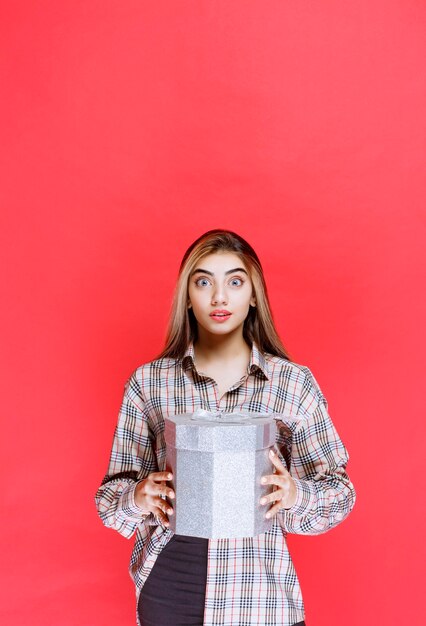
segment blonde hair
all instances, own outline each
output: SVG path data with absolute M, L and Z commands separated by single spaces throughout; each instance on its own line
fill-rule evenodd
M 190 342 L 197 340 L 197 322 L 191 308 L 187 309 L 189 280 L 193 271 L 204 256 L 217 252 L 231 252 L 237 255 L 244 263 L 251 279 L 257 306 L 249 308 L 249 312 L 243 326 L 243 336 L 249 347 L 255 341 L 261 352 L 278 356 L 287 360 L 292 360 L 281 341 L 275 327 L 269 301 L 261 263 L 254 249 L 241 237 L 233 231 L 218 229 L 214 229 L 206 232 L 194 241 L 186 251 L 181 261 L 167 329 L 164 349 L 156 358 L 182 358 Z

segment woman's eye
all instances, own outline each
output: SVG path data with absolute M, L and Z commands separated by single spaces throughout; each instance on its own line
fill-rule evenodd
M 202 282 L 200 281 L 204 281 L 208 282 L 209 281 L 205 278 L 201 278 L 197 280 L 196 280 L 195 284 L 198 285 Z
M 238 278 L 235 278 L 231 279 L 231 282 L 235 281 L 239 281 L 240 284 L 244 284 L 243 283 L 242 279 Z

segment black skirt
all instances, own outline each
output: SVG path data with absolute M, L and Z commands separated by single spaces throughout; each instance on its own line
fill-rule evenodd
M 208 556 L 208 539 L 184 536 L 174 534 L 158 556 L 141 590 L 138 603 L 138 616 L 142 626 L 203 626 Z M 292 626 L 305 626 L 305 622 L 301 621 Z

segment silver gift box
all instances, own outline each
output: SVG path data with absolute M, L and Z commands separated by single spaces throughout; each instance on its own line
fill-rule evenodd
M 167 468 L 173 472 L 172 485 L 175 491 L 175 499 L 171 501 L 175 513 L 169 517 L 171 530 L 178 534 L 215 539 L 220 538 L 253 537 L 271 528 L 272 520 L 264 517 L 271 504 L 260 505 L 260 498 L 272 491 L 272 485 L 261 485 L 261 477 L 274 472 L 274 467 L 269 457 L 269 449 L 274 446 L 276 437 L 276 425 L 273 415 L 252 412 L 224 413 L 199 409 L 193 413 L 186 413 L 165 418 L 166 461 Z

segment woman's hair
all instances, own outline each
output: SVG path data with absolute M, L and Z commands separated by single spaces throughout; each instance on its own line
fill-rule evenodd
M 186 251 L 181 261 L 167 329 L 164 350 L 155 358 L 182 358 L 191 340 L 195 342 L 197 338 L 197 323 L 192 308 L 187 308 L 188 298 L 188 287 L 190 276 L 203 257 L 211 253 L 224 252 L 231 252 L 237 255 L 244 263 L 251 279 L 257 306 L 249 308 L 249 312 L 243 326 L 243 336 L 249 347 L 254 340 L 262 353 L 269 353 L 291 361 L 291 358 L 281 341 L 275 327 L 269 301 L 261 263 L 254 249 L 240 236 L 233 231 L 218 229 L 214 229 L 206 232 L 193 242 Z

